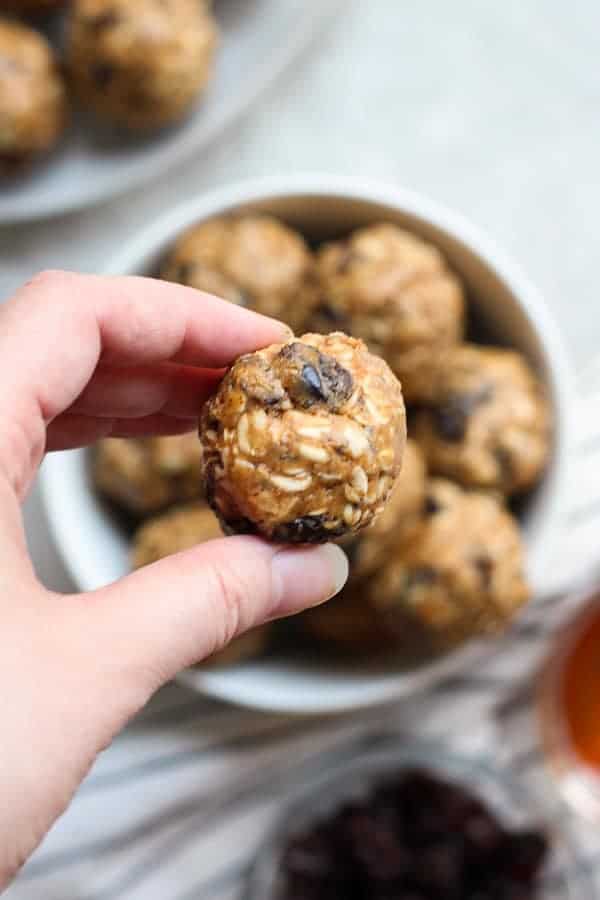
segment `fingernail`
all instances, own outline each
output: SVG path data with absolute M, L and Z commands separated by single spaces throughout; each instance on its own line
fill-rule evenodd
M 273 593 L 275 600 L 274 616 L 285 616 L 321 604 L 338 593 L 347 581 L 349 568 L 347 557 L 339 547 L 333 544 L 327 544 L 316 547 L 287 548 L 276 553 L 272 560 L 273 583 Z

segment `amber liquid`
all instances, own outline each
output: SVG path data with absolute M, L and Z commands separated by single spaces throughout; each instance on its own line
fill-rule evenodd
M 561 795 L 568 805 L 596 825 L 600 824 L 600 595 L 596 594 L 588 602 L 582 613 L 570 626 L 562 630 L 557 643 L 550 654 L 540 682 L 539 711 L 542 740 L 553 777 Z
M 564 706 L 564 723 L 567 737 L 575 754 L 588 766 L 597 770 L 600 777 L 600 610 L 584 627 L 582 633 L 576 637 L 564 664 L 560 699 Z

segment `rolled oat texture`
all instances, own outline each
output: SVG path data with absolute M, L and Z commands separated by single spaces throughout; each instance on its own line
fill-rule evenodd
M 302 236 L 274 217 L 266 216 L 218 217 L 195 226 L 182 235 L 173 247 L 164 264 L 161 273 L 163 279 L 176 282 L 211 293 L 236 304 L 284 321 L 296 332 L 303 329 L 318 300 L 314 258 Z
M 25 25 L 0 18 L 0 176 L 11 175 L 52 149 L 61 137 L 66 127 L 68 118 L 68 107 L 65 85 L 52 47 L 40 33 Z
M 551 446 L 551 417 L 548 402 L 540 382 L 522 356 L 515 351 L 472 345 L 461 345 L 441 355 L 436 376 L 432 382 L 432 402 L 416 416 L 414 434 L 425 455 L 432 472 L 452 478 L 466 486 L 496 490 L 507 495 L 517 494 L 531 488 L 539 478 L 548 460 Z
M 73 0 L 67 24 L 67 59 L 73 88 L 83 107 L 113 125 L 133 131 L 155 130 L 181 120 L 209 82 L 218 36 L 216 23 L 207 5 L 194 0 Z
M 279 542 L 321 543 L 367 527 L 381 513 L 400 473 L 406 436 L 405 412 L 400 385 L 384 361 L 370 354 L 362 342 L 338 332 L 326 336 L 311 334 L 240 357 L 228 372 L 217 393 L 203 410 L 200 429 L 207 499 L 229 533 L 257 533 Z
M 419 402 L 428 397 L 430 380 L 439 352 L 461 340 L 464 328 L 465 305 L 462 287 L 437 248 L 395 225 L 383 223 L 357 230 L 346 239 L 322 245 L 317 260 L 321 300 L 313 320 L 315 331 L 327 331 L 338 328 L 364 340 L 372 351 L 384 358 L 401 381 L 407 403 Z
M 196 433 L 172 436 L 134 439 L 109 438 L 100 442 L 95 449 L 93 460 L 93 477 L 97 489 L 124 510 L 138 518 L 158 512 L 171 505 L 200 498 L 202 494 L 202 461 L 201 450 Z

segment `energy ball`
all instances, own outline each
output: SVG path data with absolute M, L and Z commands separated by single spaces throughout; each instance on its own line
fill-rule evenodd
M 132 566 L 136 569 L 204 542 L 222 537 L 222 531 L 216 516 L 207 505 L 196 503 L 172 510 L 162 515 L 148 520 L 135 533 L 132 546 Z
M 400 385 L 384 361 L 368 353 L 363 342 L 337 332 L 326 336 L 311 334 L 240 357 L 225 376 L 216 395 L 204 407 L 199 434 L 203 448 L 207 498 L 228 532 L 258 533 L 273 540 L 302 543 L 321 543 L 365 528 L 381 513 L 399 475 L 406 436 L 405 412 Z
M 65 86 L 52 48 L 42 35 L 30 28 L 17 22 L 0 19 L 0 176 L 13 174 L 53 148 L 65 130 L 68 118 L 68 111 Z
M 145 516 L 159 511 L 170 505 L 201 498 L 202 492 L 202 453 L 196 434 L 164 437 L 132 439 L 108 438 L 98 443 L 93 462 L 93 476 L 97 489 L 124 510 L 135 516 Z
M 432 403 L 416 417 L 414 434 L 425 454 L 430 469 L 435 473 L 450 477 L 467 486 L 498 490 L 507 495 L 519 493 L 533 486 L 548 461 L 551 439 L 551 420 L 548 403 L 540 383 L 525 360 L 517 352 L 471 345 L 464 345 L 452 349 L 442 356 L 432 386 Z
M 426 495 L 426 468 L 423 456 L 417 444 L 411 440 L 406 441 L 401 473 L 384 509 L 379 517 L 357 537 L 344 538 L 341 543 L 349 558 L 351 578 L 362 577 L 376 571 L 385 564 L 402 537 L 407 535 L 421 523 Z
M 302 236 L 276 219 L 268 216 L 249 216 L 237 218 L 217 218 L 194 227 L 183 235 L 175 245 L 161 272 L 162 278 L 209 292 L 229 301 L 284 321 L 296 332 L 303 329 L 317 302 L 318 295 L 313 257 Z
M 392 650 L 393 644 L 383 619 L 365 602 L 361 593 L 352 586 L 347 586 L 336 596 L 326 603 L 308 610 L 300 614 L 298 621 L 305 633 L 318 642 L 330 645 L 332 649 L 347 655 L 359 656 L 376 653 L 387 654 Z
M 434 478 L 428 485 L 425 516 L 422 526 L 400 545 L 386 566 L 373 578 L 366 581 L 363 590 L 363 602 L 384 620 L 391 635 L 402 635 L 405 628 L 419 625 L 439 642 L 453 644 L 456 640 L 499 630 L 530 597 L 524 569 L 524 551 L 517 522 L 495 497 L 479 492 L 467 492 L 449 481 Z
M 197 0 L 75 0 L 68 23 L 67 54 L 73 85 L 82 105 L 110 123 L 134 131 L 154 130 L 183 119 L 205 87 L 210 77 L 217 40 L 217 25 L 206 4 Z
M 463 338 L 465 307 L 462 286 L 449 270 L 442 255 L 434 246 L 391 224 L 379 224 L 355 231 L 349 238 L 324 245 L 319 252 L 317 262 L 322 301 L 315 318 L 315 330 L 322 331 L 339 328 L 365 341 L 373 352 L 383 357 L 401 381 L 406 402 L 415 403 L 427 397 L 432 368 L 439 353 Z
M 235 638 L 221 650 L 214 653 L 199 666 L 203 668 L 213 668 L 236 665 L 259 656 L 267 649 L 273 633 L 272 625 L 267 624 L 255 628 Z

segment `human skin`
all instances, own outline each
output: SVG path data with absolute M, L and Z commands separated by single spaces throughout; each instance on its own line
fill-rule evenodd
M 236 356 L 290 337 L 285 325 L 188 288 L 143 278 L 105 278 L 50 271 L 37 276 L 0 307 L 0 615 L 2 621 L 0 783 L 0 890 L 6 886 L 69 802 L 97 755 L 160 686 L 182 669 L 210 655 L 249 628 L 317 604 L 336 593 L 347 578 L 347 562 L 335 546 L 293 549 L 246 536 L 215 540 L 154 563 L 105 588 L 86 594 L 61 595 L 45 588 L 37 579 L 26 546 L 21 509 L 45 452 L 87 445 L 102 437 L 181 433 L 195 429 L 202 403 L 214 390 L 225 368 Z

